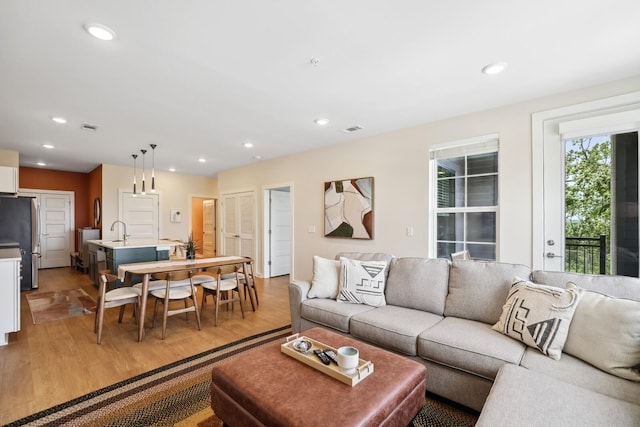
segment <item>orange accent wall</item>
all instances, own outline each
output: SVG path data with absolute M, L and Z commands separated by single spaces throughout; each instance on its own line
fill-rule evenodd
M 207 199 L 193 197 L 192 200 L 192 207 L 191 211 L 192 217 L 192 221 L 191 225 L 192 233 L 193 238 L 198 241 L 198 245 L 197 252 L 202 254 L 203 228 L 203 201 Z
M 80 228 L 93 226 L 93 207 L 92 209 L 93 198 L 89 203 L 89 174 L 36 168 L 19 167 L 19 179 L 20 187 L 26 189 L 52 190 L 63 191 L 73 191 L 75 202 L 75 219 L 74 230 Z M 88 209 L 91 202 L 91 210 Z

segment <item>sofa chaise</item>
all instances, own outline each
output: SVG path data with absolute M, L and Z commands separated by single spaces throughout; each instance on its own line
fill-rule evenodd
M 314 277 L 307 281 L 292 281 L 289 287 L 290 308 L 293 332 L 301 332 L 320 325 L 404 355 L 425 364 L 428 373 L 426 390 L 481 412 L 478 426 L 552 425 L 640 425 L 640 279 L 617 276 L 599 276 L 536 270 L 523 265 L 495 262 L 417 258 L 397 258 L 383 253 L 339 253 L 335 261 L 314 257 Z M 346 285 L 353 275 L 349 261 L 357 267 L 366 266 L 371 277 L 354 277 L 375 295 L 358 300 L 358 293 Z M 535 323 L 526 323 L 535 313 L 547 310 L 545 303 L 550 297 L 550 317 Z

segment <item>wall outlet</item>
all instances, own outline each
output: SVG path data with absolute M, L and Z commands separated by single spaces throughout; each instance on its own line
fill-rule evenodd
M 407 227 L 406 230 L 406 235 L 409 237 L 413 237 L 414 233 L 414 228 L 412 227 Z
M 316 231 L 316 227 L 311 225 L 309 225 L 308 228 L 308 233 L 315 233 Z

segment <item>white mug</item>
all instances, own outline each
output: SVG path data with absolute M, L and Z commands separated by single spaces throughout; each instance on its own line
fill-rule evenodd
M 359 353 L 357 348 L 349 346 L 344 346 L 337 349 L 337 357 L 338 365 L 343 373 L 349 375 L 354 374 L 359 363 Z

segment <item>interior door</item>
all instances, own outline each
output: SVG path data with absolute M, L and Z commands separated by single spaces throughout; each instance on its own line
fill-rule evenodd
M 215 243 L 215 235 L 216 213 L 215 200 L 203 200 L 203 255 L 206 258 L 216 256 Z
M 132 192 L 125 192 L 121 192 L 120 217 L 125 224 L 129 238 L 138 238 L 159 239 L 159 194 L 149 193 L 144 195 L 138 194 L 134 196 Z M 121 237 L 125 230 L 121 229 L 116 233 Z M 115 227 L 122 227 L 119 223 Z M 114 228 L 114 231 L 119 229 Z
M 40 193 L 39 198 L 41 222 L 41 255 L 40 268 L 49 268 L 69 266 L 70 260 L 71 244 L 75 241 L 69 237 L 72 232 L 70 215 L 71 209 L 71 202 L 69 194 L 45 193 Z
M 253 191 L 240 193 L 228 194 L 222 197 L 223 213 L 223 225 L 222 229 L 223 243 L 223 251 L 224 255 L 229 255 L 255 257 L 255 193 Z
M 269 264 L 270 268 L 269 277 L 285 275 L 290 273 L 291 253 L 291 226 L 290 203 L 290 191 L 270 190 L 270 201 L 269 248 L 270 255 Z

